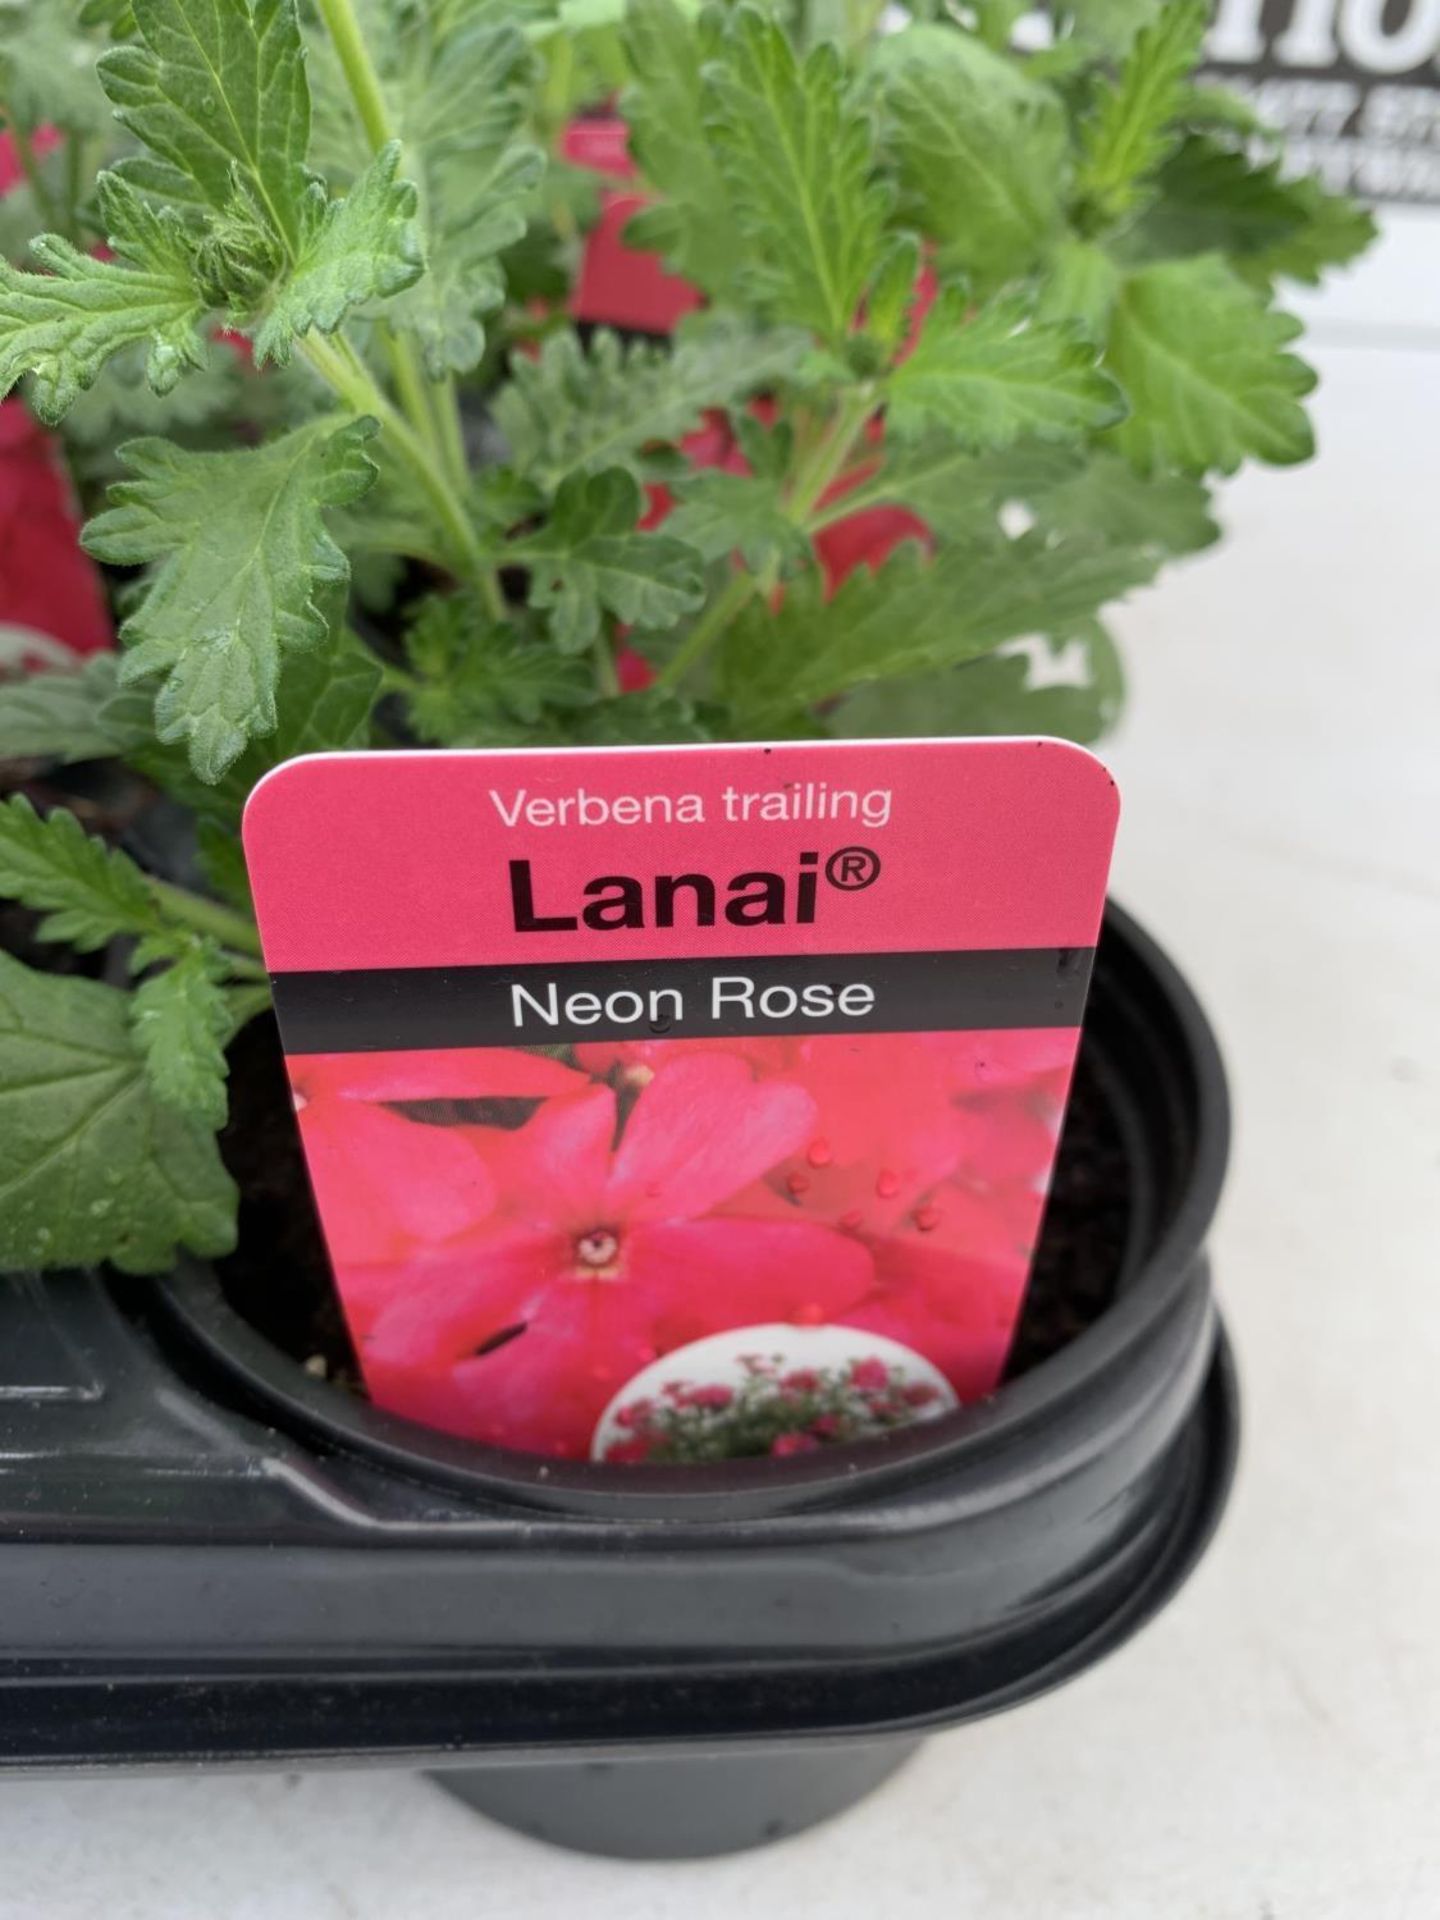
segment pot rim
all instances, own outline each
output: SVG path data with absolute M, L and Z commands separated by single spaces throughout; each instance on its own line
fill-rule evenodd
M 1177 1027 L 1194 1095 L 1194 1145 L 1178 1199 L 1155 1243 L 1109 1308 L 1070 1343 L 986 1399 L 886 1437 L 786 1459 L 747 1461 L 740 1475 L 730 1466 L 610 1466 L 514 1453 L 427 1428 L 313 1377 L 231 1307 L 211 1266 L 188 1257 L 167 1278 L 150 1284 L 151 1298 L 210 1360 L 271 1410 L 345 1451 L 362 1453 L 412 1478 L 435 1478 L 462 1490 L 534 1507 L 621 1519 L 670 1521 L 744 1517 L 862 1499 L 903 1479 L 954 1467 L 1013 1439 L 1020 1430 L 1051 1417 L 1059 1405 L 1094 1389 L 1101 1378 L 1173 1313 L 1189 1285 L 1219 1198 L 1228 1157 L 1231 1115 L 1223 1063 L 1207 1018 L 1178 968 L 1127 912 L 1110 902 L 1105 924 L 1152 979 Z

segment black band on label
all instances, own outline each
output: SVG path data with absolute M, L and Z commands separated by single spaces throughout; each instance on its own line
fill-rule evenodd
M 730 1037 L 759 1033 L 911 1032 L 1079 1026 L 1095 950 L 1083 947 L 566 963 L 536 965 L 304 972 L 273 975 L 274 996 L 285 1048 L 290 1054 L 565 1044 L 594 1040 Z

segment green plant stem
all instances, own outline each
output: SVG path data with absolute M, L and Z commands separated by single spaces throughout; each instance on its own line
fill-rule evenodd
M 452 486 L 463 485 L 466 473 L 455 383 L 451 376 L 435 385 L 432 407 L 428 381 L 414 343 L 382 323 L 398 391 L 413 430 L 422 440 L 432 442 L 437 457 L 447 465 Z M 387 109 L 382 82 L 372 60 L 352 0 L 318 0 L 320 14 L 337 52 L 345 78 L 372 152 L 377 152 L 399 136 Z
M 794 524 L 809 529 L 814 508 L 848 461 L 855 442 L 874 410 L 874 396 L 867 386 L 849 395 L 839 407 L 829 427 L 799 465 L 784 512 Z M 778 576 L 773 566 L 757 574 L 737 570 L 719 596 L 709 606 L 657 676 L 655 686 L 671 690 L 703 658 L 758 592 L 772 592 Z
M 301 351 L 315 370 L 356 413 L 376 416 L 395 454 L 402 459 L 425 494 L 452 546 L 451 558 L 462 578 L 479 589 L 492 613 L 503 614 L 503 597 L 463 504 L 448 479 L 403 415 L 396 409 L 343 337 L 333 340 L 312 332 L 301 344 Z
M 597 683 L 603 697 L 614 697 L 620 694 L 621 689 L 610 635 L 603 630 L 596 638 L 594 646 Z
M 271 1003 L 271 994 L 268 985 L 256 985 L 233 988 L 227 991 L 226 1000 L 234 1030 L 236 1033 L 253 1018 L 265 1011 Z
M 239 911 L 153 876 L 147 876 L 147 885 L 154 900 L 168 918 L 195 931 L 209 935 L 257 961 L 263 958 L 258 932 L 252 920 Z
M 318 9 L 336 52 L 372 150 L 378 151 L 394 137 L 379 77 L 369 53 L 360 24 L 351 0 L 318 0 Z
M 679 647 L 657 674 L 655 682 L 656 689 L 673 689 L 691 668 L 699 662 L 744 608 L 761 585 L 761 576 L 736 570 L 723 590 L 704 612 Z

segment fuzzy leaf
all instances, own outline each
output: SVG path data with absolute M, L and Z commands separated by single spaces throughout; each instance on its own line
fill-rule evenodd
M 104 984 L 31 972 L 8 955 L 0 954 L 0 1271 L 89 1265 L 107 1259 L 127 1273 L 164 1271 L 181 1245 L 202 1256 L 222 1255 L 234 1246 L 236 1195 L 208 1129 L 157 1101 L 128 1019 L 129 996 Z
M 255 450 L 189 454 L 162 440 L 140 440 L 121 450 L 125 464 L 135 476 L 111 489 L 114 505 L 86 528 L 84 544 L 97 557 L 121 565 L 156 564 L 148 594 L 121 631 L 129 647 L 120 671 L 123 684 L 163 673 L 154 711 L 161 742 L 186 741 L 195 773 L 213 783 L 236 760 L 251 737 L 272 732 L 276 725 L 276 684 L 285 652 L 319 644 L 329 628 L 315 601 L 322 588 L 347 581 L 347 561 L 325 528 L 324 509 L 357 500 L 373 479 L 374 467 L 363 449 L 376 427 L 367 419 L 337 429 L 324 419 Z
M 683 326 L 671 351 L 639 341 L 625 345 L 608 330 L 595 333 L 587 351 L 573 332 L 557 332 L 547 340 L 538 359 L 514 356 L 510 380 L 495 399 L 494 412 L 517 471 L 552 493 L 567 476 L 622 466 L 639 478 L 646 474 L 642 450 L 656 443 L 673 443 L 700 425 L 704 410 L 724 408 L 786 376 L 797 367 L 805 350 L 804 337 L 792 331 L 756 331 L 735 320 L 707 320 L 698 327 Z
M 494 622 L 472 594 L 433 595 L 423 602 L 406 638 L 407 653 L 422 687 L 408 699 L 412 720 L 422 737 L 444 747 L 522 744 L 551 732 L 550 717 L 589 706 L 596 693 L 590 662 Z
M 834 347 L 845 340 L 882 255 L 891 193 L 877 174 L 873 122 L 853 98 L 841 54 L 830 41 L 817 45 L 801 64 L 777 20 L 745 4 L 733 14 L 720 55 L 704 69 L 705 126 L 729 194 L 732 219 L 745 244 L 742 282 L 755 309 L 770 320 L 806 327 Z
M 639 214 L 626 235 L 631 245 L 651 247 L 665 254 L 673 270 L 714 293 L 732 284 L 743 259 L 743 247 L 730 214 L 729 193 L 704 129 L 703 63 L 715 53 L 717 36 L 713 19 L 692 20 L 671 0 L 632 0 L 626 15 L 625 48 L 632 81 L 620 103 L 630 131 L 630 151 L 647 182 L 665 196 L 664 202 Z
M 278 722 L 275 731 L 253 741 L 217 783 L 202 782 L 182 749 L 154 746 L 127 755 L 134 766 L 202 819 L 233 833 L 250 792 L 269 769 L 301 754 L 369 747 L 373 739 L 372 714 L 383 684 L 379 661 L 358 641 L 337 626 L 324 645 L 289 654 L 282 663 L 276 699 Z M 332 588 L 326 600 L 339 600 L 338 590 Z
M 425 268 L 414 218 L 418 198 L 412 184 L 395 180 L 401 148 L 394 141 L 381 150 L 343 199 L 328 201 L 314 194 L 305 203 L 305 235 L 295 264 L 278 285 L 254 342 L 258 362 L 288 363 L 295 342 L 312 329 L 332 334 L 355 307 L 394 295 L 415 284 Z
M 784 568 L 801 560 L 810 548 L 805 534 L 785 513 L 777 480 L 773 477 L 735 474 L 717 470 L 699 471 L 676 485 L 682 502 L 664 523 L 668 533 L 695 549 L 707 563 L 738 550 L 750 571 L 760 573 L 774 560 Z
M 58 808 L 42 818 L 22 793 L 0 802 L 0 895 L 47 915 L 38 929 L 41 940 L 63 941 L 81 951 L 95 951 L 119 935 L 145 936 L 163 932 L 163 924 L 141 871 L 127 855 L 86 834 L 73 814 Z
M 0 759 L 36 758 L 66 764 L 114 756 L 150 740 L 152 733 L 148 712 L 126 714 L 117 700 L 117 658 L 109 652 L 91 656 L 83 665 L 30 673 L 0 685 Z
M 43 234 L 31 244 L 45 272 L 24 272 L 0 258 L 0 396 L 9 391 L 26 372 L 33 375 L 32 397 L 36 412 L 47 422 L 57 422 L 115 353 L 138 342 L 147 347 L 147 377 L 157 392 L 169 392 L 185 368 L 201 365 L 205 349 L 197 331 L 206 303 L 196 286 L 189 240 L 176 215 L 154 209 L 114 175 L 100 176 L 100 205 L 115 260 L 101 260 L 80 252 L 59 236 Z
M 1139 31 L 1114 82 L 1105 85 L 1094 111 L 1081 128 L 1081 155 L 1076 184 L 1080 201 L 1100 223 L 1114 222 L 1134 206 L 1142 188 L 1174 146 L 1176 119 L 1186 100 L 1190 73 L 1199 58 L 1209 18 L 1208 0 L 1169 0 L 1154 21 Z
M 1139 475 L 1127 461 L 1103 449 L 1097 450 L 1079 470 L 1051 485 L 1033 488 L 1026 495 L 1040 524 L 1062 534 L 1100 537 L 1114 546 L 1152 551 L 1159 556 L 1180 556 L 1198 551 L 1218 540 L 1220 529 L 1210 514 L 1208 489 L 1197 479 L 1181 475 Z
M 1132 413 L 1114 432 L 1115 443 L 1143 473 L 1167 466 L 1189 472 L 1234 472 L 1247 455 L 1278 465 L 1305 460 L 1313 451 L 1313 434 L 1300 400 L 1316 383 L 1311 369 L 1284 348 L 1302 331 L 1293 317 L 1273 309 L 1213 255 L 1143 268 L 1123 281 L 1116 302 L 1106 363 L 1127 394 Z
M 1025 77 L 1018 67 L 952 27 L 923 26 L 896 35 L 876 54 L 886 147 L 900 183 L 902 212 L 935 244 L 942 273 L 966 272 L 984 290 L 1032 269 L 1060 229 L 1067 139 L 1064 114 L 1055 95 Z
M 463 10 L 451 21 L 413 22 L 409 58 L 395 90 L 408 167 L 414 165 L 423 184 L 428 263 L 426 275 L 393 305 L 386 317 L 417 336 L 432 379 L 478 366 L 486 345 L 483 317 L 501 304 L 506 286 L 499 256 L 522 239 L 527 227 L 527 206 L 544 168 L 543 154 L 523 139 L 534 58 L 515 23 Z
M 642 491 L 631 475 L 615 468 L 591 476 L 573 475 L 561 485 L 548 524 L 506 548 L 506 559 L 529 568 L 529 603 L 549 611 L 551 636 L 562 651 L 577 652 L 590 644 L 599 633 L 602 610 L 627 623 L 663 629 L 700 604 L 704 593 L 699 559 L 694 550 L 668 535 L 636 531 L 643 505 Z
M 887 380 L 888 427 L 903 439 L 941 427 L 959 444 L 974 450 L 1003 448 L 1024 435 L 1065 440 L 1114 423 L 1123 413 L 1123 398 L 1113 380 L 1095 365 L 1095 350 L 1072 328 L 1032 321 L 1023 297 L 1001 297 L 972 314 L 965 292 L 951 289 L 938 300 L 912 353 Z
M 221 970 L 215 950 L 197 943 L 172 964 L 146 978 L 132 993 L 130 1008 L 131 1027 L 156 1101 L 215 1130 L 224 1124 L 227 1115 L 225 1046 L 231 1037 L 233 1024 L 220 983 Z
M 1062 643 L 1060 654 L 1068 669 L 1063 680 L 1052 671 L 1037 675 L 1035 650 L 1024 647 L 994 652 L 951 671 L 862 687 L 830 719 L 835 732 L 845 738 L 899 738 L 932 735 L 950 736 L 1041 735 L 1065 738 L 1087 746 L 1103 738 L 1119 719 L 1125 692 L 1123 667 L 1113 641 L 1098 622 L 1090 622 L 1085 630 Z
M 238 197 L 293 261 L 299 258 L 305 241 L 310 106 L 294 0 L 132 0 L 139 38 L 102 56 L 98 73 L 121 122 L 156 155 L 156 161 L 130 173 L 150 190 L 171 192 L 178 202 L 198 200 L 218 212 L 231 213 Z
M 826 603 L 818 571 L 789 584 L 778 611 L 754 602 L 728 633 L 721 661 L 721 690 L 753 733 L 792 723 L 798 711 L 870 682 L 960 665 L 1013 638 L 1069 630 L 1105 603 L 1150 578 L 1156 568 L 1153 558 L 1086 540 L 1048 539 L 1037 532 L 1012 541 L 999 536 L 946 546 L 930 561 L 913 546 L 901 547 L 878 572 L 858 568 Z
M 0 0 L 0 101 L 5 118 L 31 134 L 44 125 L 81 133 L 103 132 L 109 119 L 108 105 L 95 77 L 94 45 L 82 33 L 84 22 L 73 0 Z

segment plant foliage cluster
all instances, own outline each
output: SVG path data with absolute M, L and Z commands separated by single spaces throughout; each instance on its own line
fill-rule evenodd
M 190 812 L 203 881 L 186 889 L 17 795 L 0 807 L 0 893 L 43 915 L 42 937 L 110 956 L 105 980 L 36 971 L 0 955 L 0 1267 L 111 1261 L 138 1271 L 233 1243 L 236 1199 L 214 1139 L 226 1111 L 226 1044 L 268 998 L 235 837 L 244 796 L 267 767 L 302 751 L 403 743 L 490 745 L 927 732 L 1044 731 L 1094 739 L 1116 712 L 1122 676 L 1101 610 L 1214 537 L 1206 478 L 1311 452 L 1296 323 L 1273 303 L 1279 281 L 1311 282 L 1366 244 L 1369 216 L 1283 168 L 1243 106 L 1193 79 L 1207 23 L 1202 0 L 1070 0 L 1042 50 L 1014 50 L 1012 0 L 921 0 L 901 30 L 878 0 L 258 0 L 0 0 L 0 110 L 25 176 L 0 226 L 0 380 L 60 430 L 123 621 L 117 655 L 0 685 L 0 756 L 47 764 L 117 758 Z M 649 202 L 629 237 L 702 290 L 704 306 L 663 346 L 575 328 L 565 314 L 595 183 L 559 158 L 572 115 L 618 96 Z M 903 508 L 929 531 L 833 587 L 815 541 L 852 513 Z M 712 469 L 685 459 L 686 436 L 725 419 L 739 457 Z M 621 650 L 649 662 L 649 685 L 621 692 Z M 674 510 L 651 525 L 658 486 Z

